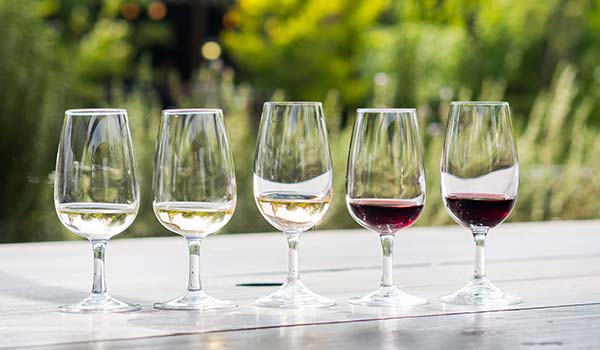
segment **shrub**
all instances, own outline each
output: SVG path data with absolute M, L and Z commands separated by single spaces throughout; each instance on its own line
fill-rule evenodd
M 0 194 L 0 200 L 3 204 L 0 210 L 0 220 L 2 229 L 1 242 L 30 241 L 63 237 L 57 227 L 48 177 L 54 167 L 57 145 L 56 141 L 64 111 L 72 97 L 73 76 L 63 63 L 63 56 L 55 33 L 33 14 L 32 2 L 4 0 L 0 0 L 0 79 L 2 86 L 0 93 L 0 148 L 3 169 L 0 173 L 0 180 L 3 190 Z

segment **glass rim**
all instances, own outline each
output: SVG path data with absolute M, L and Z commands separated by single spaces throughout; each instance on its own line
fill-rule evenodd
M 358 108 L 356 113 L 416 113 L 416 108 Z
M 83 109 L 69 109 L 65 111 L 65 114 L 70 115 L 105 115 L 126 114 L 128 110 L 121 108 L 85 108 Z
M 164 115 L 183 114 L 218 114 L 223 112 L 222 109 L 216 108 L 181 108 L 177 109 L 166 109 L 162 110 L 162 114 Z
M 461 106 L 464 105 L 483 106 L 487 105 L 492 106 L 499 106 L 508 105 L 510 104 L 506 101 L 453 101 L 452 100 L 451 105 L 457 105 Z
M 263 103 L 265 106 L 278 105 L 320 105 L 323 103 L 316 101 L 268 101 Z

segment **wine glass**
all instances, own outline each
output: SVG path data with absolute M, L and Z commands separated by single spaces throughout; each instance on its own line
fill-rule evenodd
M 287 280 L 278 290 L 269 295 L 254 301 L 256 306 L 282 308 L 325 307 L 335 305 L 334 301 L 316 294 L 310 290 L 298 279 L 298 246 L 301 233 L 311 228 L 321 221 L 329 206 L 331 200 L 333 183 L 332 166 L 321 102 L 268 102 L 264 104 L 260 125 L 254 163 L 254 196 L 259 210 L 263 216 L 273 227 L 285 233 L 289 246 Z
M 520 297 L 503 292 L 492 284 L 486 277 L 484 266 L 484 253 L 485 239 L 490 229 L 494 228 L 506 219 L 514 206 L 517 194 L 519 175 L 517 151 L 513 137 L 509 106 L 507 102 L 472 102 L 463 101 L 451 103 L 450 113 L 441 163 L 441 187 L 443 199 L 451 217 L 460 225 L 470 230 L 474 238 L 476 247 L 474 275 L 469 283 L 457 292 L 441 297 L 442 301 L 446 303 L 477 305 L 507 305 L 522 302 Z
M 236 186 L 234 166 L 221 109 L 172 109 L 163 111 L 156 149 L 154 172 L 154 196 L 153 207 L 156 218 L 167 229 L 186 238 L 189 251 L 189 273 L 188 288 L 184 295 L 167 302 L 154 304 L 154 308 L 174 310 L 199 310 L 231 308 L 238 306 L 232 301 L 216 299 L 204 293 L 200 278 L 200 244 L 205 237 L 216 232 L 227 224 L 233 215 L 236 204 Z
M 369 230 L 379 234 L 383 253 L 383 274 L 380 288 L 362 297 L 350 299 L 350 304 L 380 307 L 410 306 L 427 304 L 427 300 L 412 296 L 398 289 L 393 283 L 392 268 L 394 238 L 397 232 L 410 226 L 418 219 L 425 205 L 426 185 L 422 154 L 422 149 L 415 109 L 379 108 L 364 108 L 358 110 L 349 153 L 346 182 L 346 201 L 348 209 L 353 219 L 362 226 Z
M 58 151 L 55 174 L 54 197 L 55 207 L 60 221 L 70 231 L 89 240 L 93 246 L 94 264 L 94 274 L 92 290 L 90 296 L 78 304 L 59 307 L 59 311 L 73 313 L 102 312 L 119 312 L 140 310 L 140 306 L 129 304 L 111 297 L 107 292 L 105 277 L 105 249 L 109 239 L 125 230 L 133 223 L 139 208 L 139 187 L 136 175 L 136 164 L 128 125 L 127 112 L 123 109 L 79 109 L 66 111 Z

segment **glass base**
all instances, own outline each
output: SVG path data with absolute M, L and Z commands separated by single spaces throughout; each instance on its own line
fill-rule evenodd
M 238 306 L 235 302 L 227 300 L 222 300 L 209 296 L 202 291 L 187 291 L 184 295 L 164 303 L 155 303 L 153 308 L 167 310 L 195 310 L 199 311 L 204 310 L 223 309 L 234 308 Z
M 136 311 L 141 310 L 141 306 L 136 304 L 130 304 L 119 300 L 112 297 L 106 293 L 94 293 L 80 303 L 72 305 L 58 306 L 58 311 L 66 313 L 102 313 L 125 312 Z
M 360 298 L 351 298 L 348 302 L 351 304 L 356 305 L 376 307 L 405 307 L 429 304 L 426 299 L 421 298 L 410 295 L 400 290 L 394 286 L 381 286 L 380 288 Z
M 472 279 L 465 287 L 454 293 L 440 297 L 440 300 L 444 303 L 464 305 L 491 306 L 503 306 L 517 304 L 522 302 L 522 298 L 518 296 L 506 293 L 501 290 L 492 284 L 490 280 L 484 277 L 480 279 Z
M 301 281 L 297 280 L 296 281 L 284 283 L 278 290 L 271 294 L 253 301 L 255 306 L 277 308 L 288 308 L 292 309 L 299 308 L 318 308 L 329 307 L 335 305 L 335 301 L 331 299 L 321 296 L 308 289 Z

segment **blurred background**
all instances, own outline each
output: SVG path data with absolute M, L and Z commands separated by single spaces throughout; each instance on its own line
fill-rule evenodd
M 225 233 L 273 231 L 257 211 L 252 195 L 252 167 L 256 130 L 264 100 L 314 100 L 323 102 L 335 167 L 334 204 L 319 228 L 356 228 L 344 205 L 344 182 L 347 151 L 356 107 L 417 107 L 427 163 L 428 201 L 418 225 L 451 224 L 439 194 L 439 161 L 450 100 L 507 100 L 511 104 L 520 157 L 521 181 L 517 206 L 508 221 L 587 219 L 600 217 L 600 133 L 600 0 L 557 0 L 535 1 L 503 0 L 236 0 L 0 0 L 0 181 L 2 185 L 0 215 L 0 242 L 78 239 L 60 224 L 54 211 L 52 181 L 59 133 L 65 109 L 91 107 L 127 107 L 141 176 L 142 208 L 133 226 L 119 237 L 169 235 L 155 220 L 151 205 L 152 162 L 160 110 L 169 107 L 223 107 L 234 153 L 238 183 L 238 207 Z

